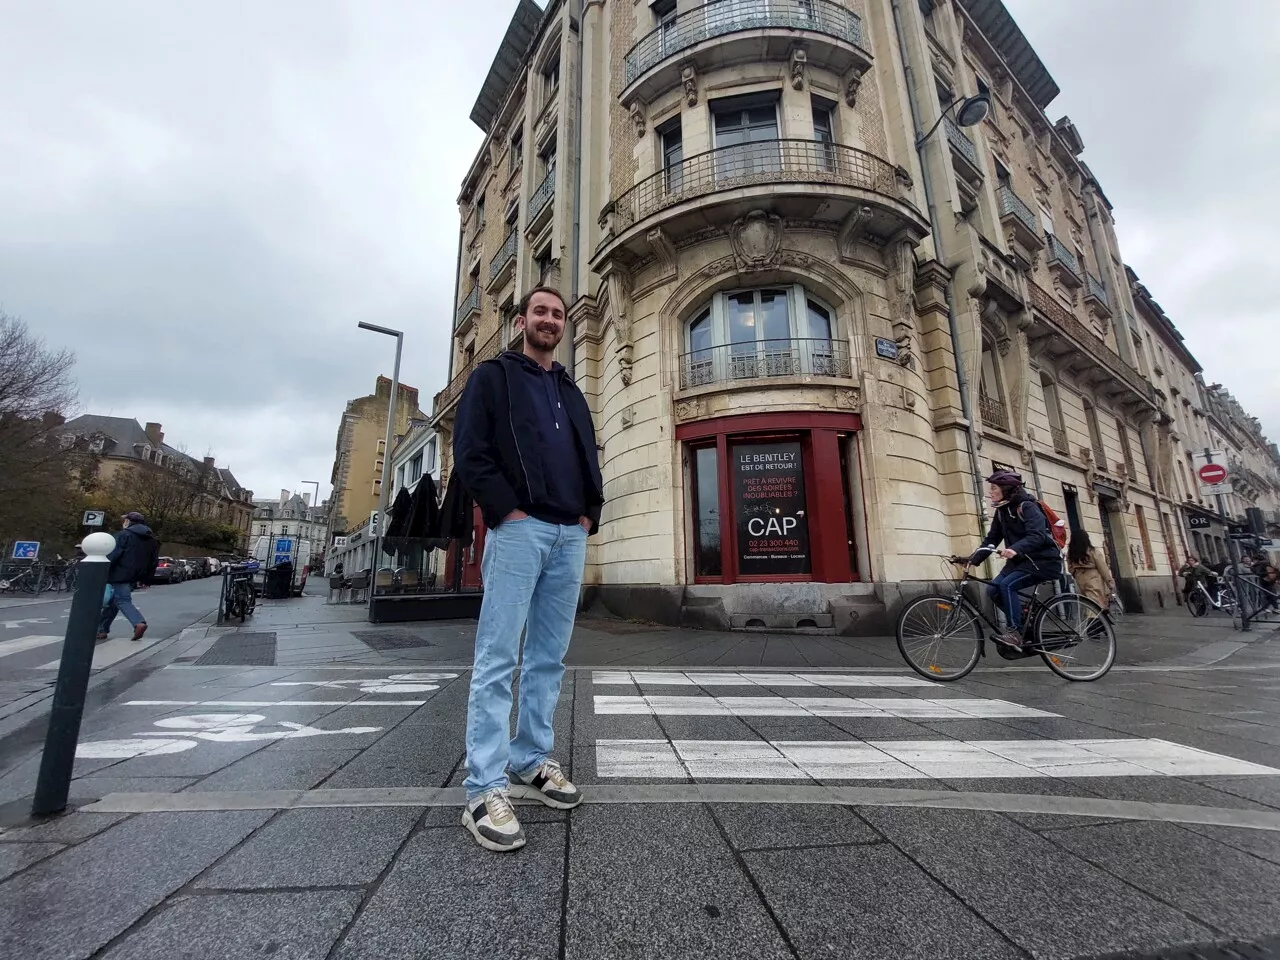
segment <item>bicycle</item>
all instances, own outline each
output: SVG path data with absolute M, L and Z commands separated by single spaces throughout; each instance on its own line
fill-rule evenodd
M 1187 596 L 1187 607 L 1192 616 L 1198 618 L 1206 616 L 1210 608 L 1228 613 L 1232 619 L 1233 625 L 1238 627 L 1240 615 L 1238 599 L 1234 588 L 1230 582 L 1223 580 L 1219 582 L 1218 597 L 1214 597 L 1205 586 L 1203 580 L 1198 580 Z
M 917 597 L 904 607 L 896 623 L 897 645 L 904 659 L 915 672 L 929 680 L 944 682 L 959 680 L 971 672 L 986 654 L 985 643 L 1001 633 L 999 626 L 970 601 L 965 591 L 970 581 L 987 584 L 994 581 L 973 575 L 970 558 L 949 556 L 943 560 L 964 567 L 953 595 L 934 594 Z M 1105 675 L 1114 663 L 1116 648 L 1115 632 L 1100 605 L 1075 593 L 1060 593 L 1041 601 L 1034 593 L 1041 584 L 1034 585 L 1023 612 L 1023 646 L 1015 649 L 996 642 L 997 653 L 1013 661 L 1038 654 L 1056 675 L 1071 681 L 1093 681 Z
M 239 565 L 233 567 L 228 587 L 228 594 L 226 602 L 227 618 L 238 617 L 242 623 L 256 608 L 256 593 L 252 583 L 253 573 L 257 568 L 257 564 Z
M 11 572 L 4 578 L 0 578 L 0 592 L 16 593 L 20 590 L 30 595 L 37 595 L 47 588 L 44 582 L 44 567 L 38 563 L 29 565 L 15 574 Z

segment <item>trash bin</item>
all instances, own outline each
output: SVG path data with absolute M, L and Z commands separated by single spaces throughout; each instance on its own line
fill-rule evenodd
M 266 578 L 264 594 L 267 599 L 288 599 L 291 594 L 291 590 L 293 574 L 293 565 L 288 562 L 278 565 L 269 571 Z

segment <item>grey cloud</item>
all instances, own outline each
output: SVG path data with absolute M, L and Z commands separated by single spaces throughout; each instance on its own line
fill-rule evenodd
M 1240 0 L 1211 4 L 1157 0 L 1076 0 L 1069 4 L 1006 0 L 1011 12 L 1063 91 L 1049 109 L 1051 119 L 1069 113 L 1087 145 L 1084 156 L 1113 204 L 1123 254 L 1180 329 L 1210 381 L 1221 380 L 1262 423 L 1272 439 L 1280 440 L 1280 392 L 1273 387 L 1279 348 L 1268 281 L 1280 274 L 1280 252 L 1275 228 L 1280 212 L 1273 172 L 1280 143 L 1280 63 L 1274 52 L 1280 44 L 1280 8 L 1270 0 Z

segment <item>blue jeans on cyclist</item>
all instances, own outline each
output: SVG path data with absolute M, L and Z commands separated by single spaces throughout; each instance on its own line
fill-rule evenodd
M 1045 574 L 1024 564 L 1009 563 L 986 587 L 987 595 L 1005 614 L 1010 632 L 1022 632 L 1022 599 L 1017 592 L 1038 583 L 1058 579 L 1059 575 L 1055 573 Z

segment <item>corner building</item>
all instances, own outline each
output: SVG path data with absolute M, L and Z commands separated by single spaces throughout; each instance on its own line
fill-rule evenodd
M 1158 502 L 1151 464 L 1168 400 L 1152 386 L 1139 353 L 1132 294 L 1105 196 L 1080 158 L 1084 145 L 1072 122 L 1044 114 L 1059 90 L 999 0 L 575 0 L 539 7 L 521 0 L 471 116 L 487 137 L 463 184 L 458 287 L 449 384 L 435 398 L 433 421 L 448 450 L 457 400 L 474 365 L 517 343 L 513 304 L 540 281 L 558 285 L 569 301 L 569 329 L 559 355 L 589 398 L 597 424 L 608 503 L 588 557 L 587 590 L 619 614 L 700 626 L 828 629 L 846 633 L 884 633 L 902 596 L 943 578 L 941 556 L 972 550 L 987 519 L 981 476 L 1010 465 L 1062 515 L 1107 543 L 1127 597 L 1134 605 L 1175 603 L 1170 508 Z M 954 103 L 981 92 L 992 100 L 988 118 L 966 129 L 956 125 Z

